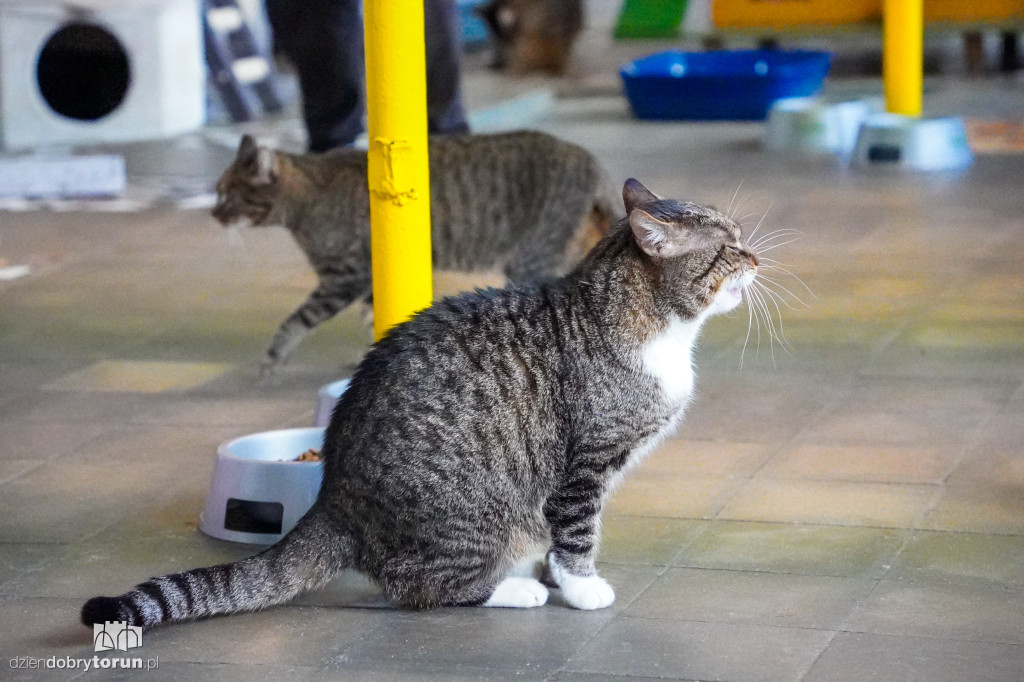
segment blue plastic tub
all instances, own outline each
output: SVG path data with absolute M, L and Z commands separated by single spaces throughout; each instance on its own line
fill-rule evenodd
M 778 98 L 811 96 L 819 90 L 830 65 L 831 53 L 815 51 L 744 50 L 698 52 L 667 51 L 647 56 L 624 65 L 620 71 L 626 94 L 635 115 L 642 119 L 758 120 L 766 118 L 769 108 Z

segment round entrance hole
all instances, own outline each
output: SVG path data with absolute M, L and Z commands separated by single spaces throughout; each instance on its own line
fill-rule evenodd
M 43 46 L 38 59 L 36 76 L 40 92 L 47 103 L 55 112 L 70 118 L 86 121 L 95 121 L 108 115 L 124 101 L 130 85 L 131 76 L 128 55 L 123 45 L 113 34 L 97 24 L 69 23 L 53 33 Z

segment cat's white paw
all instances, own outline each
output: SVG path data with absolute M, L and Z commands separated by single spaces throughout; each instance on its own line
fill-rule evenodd
M 483 605 L 489 607 L 526 608 L 540 606 L 546 603 L 548 596 L 548 589 L 534 578 L 508 577 L 499 583 L 492 595 Z
M 608 607 L 614 602 L 615 596 L 614 590 L 606 580 L 597 575 L 581 577 L 572 574 L 559 564 L 552 553 L 547 563 L 554 581 L 560 587 L 563 597 L 572 607 L 583 610 L 593 610 Z
M 600 576 L 595 575 L 586 577 L 569 576 L 561 585 L 562 594 L 566 601 L 575 608 L 583 610 L 593 610 L 608 607 L 614 602 L 615 596 L 613 588 Z

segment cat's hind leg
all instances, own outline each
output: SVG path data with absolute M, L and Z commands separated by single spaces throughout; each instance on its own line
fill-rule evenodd
M 526 557 L 516 564 L 509 572 L 508 576 L 497 585 L 489 598 L 484 602 L 482 606 L 495 607 L 528 608 L 545 604 L 548 597 L 548 588 L 540 581 L 546 570 L 544 554 L 537 554 Z
M 288 316 L 281 324 L 273 337 L 260 367 L 260 382 L 268 381 L 280 366 L 285 363 L 304 338 L 319 324 L 333 317 L 340 311 L 348 306 L 361 294 L 367 290 L 369 282 L 353 286 L 326 286 L 322 284 L 310 294 L 306 301 Z
M 546 603 L 548 596 L 548 589 L 540 582 L 534 578 L 510 576 L 500 582 L 489 597 L 482 605 L 488 607 L 525 608 L 540 606 Z

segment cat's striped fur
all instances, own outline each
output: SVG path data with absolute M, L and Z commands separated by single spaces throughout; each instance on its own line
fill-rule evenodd
M 492 135 L 436 136 L 430 142 L 432 245 L 435 269 L 503 273 L 510 281 L 524 281 L 563 274 L 593 246 L 616 220 L 605 175 L 596 159 L 582 148 L 539 132 L 524 131 Z M 264 376 L 275 371 L 314 327 L 370 293 L 370 233 L 365 151 L 348 148 L 317 154 L 292 155 L 258 146 L 250 136 L 242 139 L 236 159 L 218 181 L 218 202 L 212 214 L 226 225 L 247 219 L 256 225 L 282 224 L 289 230 L 318 275 L 318 285 L 303 304 L 285 319 L 272 339 L 262 366 Z
M 573 607 L 591 609 L 610 605 L 615 593 L 594 569 L 603 500 L 624 471 L 652 449 L 681 417 L 692 392 L 691 346 L 706 317 L 735 307 L 758 265 L 733 221 L 709 208 L 658 198 L 632 179 L 625 184 L 624 197 L 628 215 L 567 277 L 551 282 L 480 291 L 445 299 L 396 328 L 373 348 L 358 368 L 325 433 L 323 484 L 317 501 L 298 526 L 276 545 L 244 561 L 153 579 L 119 597 L 95 597 L 82 608 L 83 623 L 123 620 L 143 626 L 262 608 L 316 588 L 347 566 L 367 573 L 390 597 L 411 608 L 450 605 L 535 606 L 545 602 L 548 592 L 530 568 L 532 557 L 547 555 L 547 575 Z

